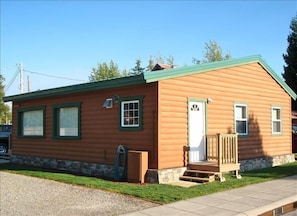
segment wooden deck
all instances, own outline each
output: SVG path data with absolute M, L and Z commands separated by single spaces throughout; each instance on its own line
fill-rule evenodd
M 237 134 L 217 134 L 215 135 L 207 135 L 206 140 L 206 145 L 207 149 L 206 154 L 206 161 L 203 161 L 194 163 L 186 164 L 188 169 L 185 171 L 184 175 L 179 178 L 182 180 L 201 182 L 210 182 L 215 179 L 217 180 L 224 181 L 223 173 L 230 172 L 234 172 L 234 176 L 239 179 L 241 177 L 238 172 L 240 168 L 240 164 L 238 162 L 238 141 Z M 185 157 L 186 161 L 187 159 L 188 148 L 184 148 Z

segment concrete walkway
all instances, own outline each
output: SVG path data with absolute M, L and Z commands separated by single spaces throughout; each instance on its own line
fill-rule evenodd
M 296 202 L 295 208 L 297 204 L 297 175 L 296 175 L 285 178 L 252 185 L 240 188 L 194 198 L 169 204 L 146 209 L 132 213 L 125 214 L 125 216 L 153 216 L 157 215 L 184 216 L 198 215 L 209 216 L 213 215 L 216 216 L 256 216 L 291 203 Z M 296 208 L 292 214 L 297 215 Z

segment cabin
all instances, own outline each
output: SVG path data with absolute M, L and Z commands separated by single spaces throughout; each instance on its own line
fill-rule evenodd
M 295 160 L 292 150 L 291 111 L 291 98 L 296 99 L 296 95 L 259 55 L 184 67 L 157 69 L 143 74 L 38 91 L 3 97 L 4 102 L 12 101 L 13 129 L 11 151 L 11 162 L 15 163 L 46 167 L 95 176 L 111 178 L 115 175 L 115 170 L 128 169 L 128 173 L 141 167 L 139 163 L 148 164 L 140 172 L 144 182 L 157 183 L 166 183 L 180 179 L 189 180 L 204 180 L 197 174 L 214 174 L 222 181 L 224 172 L 234 171 L 236 176 L 240 177 L 238 172 L 289 163 Z M 139 158 L 129 164 L 129 152 L 139 153 Z M 114 164 L 122 153 L 125 159 L 119 164 Z

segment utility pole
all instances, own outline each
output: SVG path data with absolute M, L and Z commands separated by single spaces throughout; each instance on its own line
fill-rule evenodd
M 29 74 L 27 77 L 27 82 L 28 92 L 30 92 L 30 83 Z
M 24 87 L 23 72 L 23 64 L 21 63 L 19 64 L 20 76 L 20 93 L 24 93 Z

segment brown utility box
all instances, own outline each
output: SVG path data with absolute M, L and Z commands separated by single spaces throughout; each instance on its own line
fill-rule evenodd
M 148 168 L 148 152 L 144 151 L 137 151 L 129 150 L 128 153 L 128 182 L 135 183 L 144 183 L 145 181 L 145 175 Z

